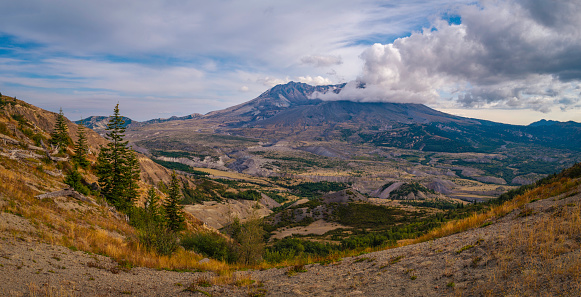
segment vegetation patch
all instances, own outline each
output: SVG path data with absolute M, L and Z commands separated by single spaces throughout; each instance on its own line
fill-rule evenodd
M 397 189 L 391 192 L 390 194 L 390 198 L 393 197 L 393 199 L 399 199 L 407 197 L 410 193 L 412 193 L 417 196 L 418 192 L 428 193 L 435 194 L 436 194 L 436 192 L 418 183 L 414 182 L 410 183 L 406 183 L 402 185 Z
M 205 176 L 209 175 L 209 173 L 193 169 L 191 166 L 177 162 L 165 161 L 157 159 L 152 159 L 154 162 L 159 164 L 171 170 L 177 170 L 195 175 L 196 176 Z
M 401 201 L 400 204 L 413 206 L 420 207 L 432 208 L 446 210 L 455 209 L 464 207 L 464 204 L 461 202 L 452 202 L 447 200 L 441 199 L 434 199 L 430 200 L 423 200 L 405 201 Z
M 289 267 L 287 271 L 286 270 L 286 275 L 290 277 L 295 275 L 299 273 L 307 272 L 307 269 L 302 264 L 300 265 L 296 265 Z
M 291 186 L 287 186 L 292 192 L 292 193 L 300 197 L 310 198 L 314 198 L 330 192 L 335 192 L 343 190 L 349 187 L 349 185 L 345 183 L 335 182 L 322 181 L 320 182 L 306 182 Z

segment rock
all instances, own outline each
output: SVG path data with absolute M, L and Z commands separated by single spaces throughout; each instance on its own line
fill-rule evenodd
M 427 189 L 428 188 L 442 194 L 448 194 L 453 193 L 451 189 L 455 187 L 457 185 L 451 181 L 439 179 L 435 179 L 434 181 L 427 185 Z
M 210 262 L 210 259 L 208 258 L 204 258 L 202 259 L 197 263 L 200 263 L 201 264 Z
M 404 184 L 403 182 L 395 182 L 385 189 L 383 190 L 379 196 L 379 198 L 386 199 L 388 199 L 392 191 L 396 190 Z

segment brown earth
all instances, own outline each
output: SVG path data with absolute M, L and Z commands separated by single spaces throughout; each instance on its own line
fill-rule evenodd
M 125 268 L 108 258 L 32 240 L 29 234 L 36 230 L 26 219 L 4 212 L 0 217 L 0 295 L 9 296 L 60 296 L 205 296 L 199 292 L 183 291 L 193 283 L 201 284 L 192 288 L 216 296 L 305 296 L 339 296 L 348 295 L 371 296 L 498 296 L 578 296 L 581 291 L 581 250 L 580 241 L 581 187 L 577 188 L 574 192 L 530 203 L 491 223 L 490 225 L 430 241 L 343 259 L 331 264 L 314 264 L 297 267 L 298 272 L 290 273 L 288 267 L 234 273 L 229 284 L 202 286 L 206 281 L 219 283 L 220 277 L 208 272 L 185 272 L 165 271 L 143 268 Z M 549 241 L 542 241 L 549 233 L 554 235 Z M 532 254 L 529 249 L 541 249 Z M 562 217 L 567 221 L 558 221 Z

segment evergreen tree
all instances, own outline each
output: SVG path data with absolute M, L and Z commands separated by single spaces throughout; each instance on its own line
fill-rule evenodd
M 115 205 L 118 209 L 127 210 L 132 207 L 137 194 L 139 175 L 139 164 L 134 152 L 128 148 L 128 142 L 124 140 L 124 121 L 119 113 L 118 103 L 114 110 L 114 115 L 110 117 L 106 130 L 108 131 L 106 135 L 110 142 L 104 147 L 102 147 L 97 159 L 96 169 L 99 183 L 101 187 L 101 194 L 109 201 Z
M 147 196 L 144 205 L 144 207 L 146 215 L 155 220 L 157 220 L 160 214 L 159 203 L 160 198 L 158 196 L 154 186 L 151 186 L 147 193 Z
M 82 175 L 75 169 L 74 169 L 66 175 L 64 183 L 70 186 L 75 190 L 80 193 L 85 195 L 89 195 L 90 191 L 88 187 L 84 185 Z
M 85 133 L 84 125 L 82 121 L 78 126 L 78 130 L 77 135 L 78 139 L 75 145 L 75 153 L 73 159 L 77 164 L 83 168 L 87 168 L 90 164 L 87 158 L 88 149 L 87 140 Z
M 164 204 L 165 216 L 168 228 L 173 231 L 178 231 L 183 229 L 183 225 L 185 220 L 181 212 L 182 211 L 182 207 L 180 203 L 182 198 L 179 182 L 176 174 L 174 170 L 171 175 L 171 179 L 168 192 L 168 197 Z
M 61 108 L 57 116 L 53 132 L 51 134 L 51 144 L 58 146 L 60 150 L 65 151 L 68 146 L 71 142 L 71 140 L 68 134 L 68 128 L 66 123 L 66 119 Z

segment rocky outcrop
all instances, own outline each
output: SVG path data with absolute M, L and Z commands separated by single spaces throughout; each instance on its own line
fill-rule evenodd
M 371 194 L 374 196 L 376 196 L 382 199 L 388 199 L 389 197 L 391 192 L 398 189 L 398 188 L 405 183 L 402 182 L 395 182 L 393 183 L 387 187 L 378 189 L 375 193 L 375 195 Z
M 436 179 L 429 184 L 428 183 L 427 188 L 439 193 L 447 195 L 447 194 L 451 194 L 453 192 L 452 189 L 457 185 L 453 182 L 448 180 Z

